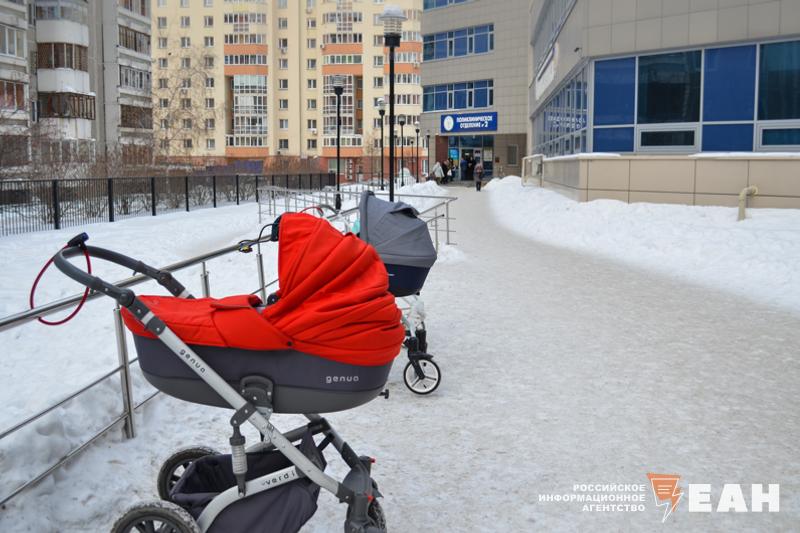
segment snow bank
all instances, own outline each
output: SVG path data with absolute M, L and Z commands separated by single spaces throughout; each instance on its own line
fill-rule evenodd
M 800 311 L 800 277 L 796 266 L 800 263 L 800 210 L 748 209 L 748 221 L 738 222 L 735 208 L 648 204 L 630 204 L 609 200 L 577 203 L 549 190 L 522 186 L 520 178 L 513 176 L 500 180 L 493 180 L 487 187 L 494 216 L 508 229 L 539 241 L 579 251 L 592 253 L 677 277 L 686 281 L 740 294 L 752 299 Z

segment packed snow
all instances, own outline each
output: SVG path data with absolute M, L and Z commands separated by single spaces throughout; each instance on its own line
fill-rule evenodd
M 737 294 L 758 301 L 800 311 L 800 210 L 782 209 L 747 209 L 748 220 L 737 222 L 737 209 L 724 207 L 703 207 L 640 203 L 632 204 L 611 200 L 577 203 L 551 190 L 534 187 L 523 187 L 517 176 L 491 182 L 486 188 L 494 215 L 506 229 L 541 242 L 622 262 L 694 283 Z
M 570 494 L 574 483 L 647 483 L 646 472 L 678 473 L 685 483 L 710 483 L 716 500 L 723 483 L 781 483 L 781 513 L 689 514 L 683 501 L 668 520 L 679 530 L 792 530 L 800 519 L 800 435 L 797 346 L 800 341 L 800 318 L 789 306 L 751 300 L 738 291 L 720 290 L 692 273 L 710 271 L 704 256 L 738 234 L 714 211 L 678 223 L 699 223 L 706 240 L 686 247 L 657 206 L 614 206 L 604 213 L 583 213 L 584 207 L 519 185 L 512 178 L 481 193 L 449 186 L 442 193 L 459 197 L 452 206 L 458 247 L 444 247 L 423 292 L 430 348 L 443 372 L 442 386 L 432 397 L 414 397 L 401 382 L 405 356 L 398 358 L 389 380 L 390 398 L 327 417 L 357 452 L 378 457 L 374 471 L 391 531 L 531 531 L 654 530 L 664 516 L 647 491 L 644 513 L 582 513 L 580 505 L 538 501 L 542 494 Z M 193 405 L 160 395 L 137 414 L 138 438 L 126 441 L 116 432 L 0 511 L 0 530 L 35 533 L 105 531 L 129 504 L 156 497 L 155 478 L 161 462 L 177 448 L 198 443 L 226 451 L 230 411 Z M 33 324 L 1 334 L 0 391 L 4 404 L 2 428 L 116 366 L 110 302 L 93 301 L 72 323 L 55 329 Z M 113 248 L 161 265 L 253 236 L 258 229 L 255 206 L 239 206 L 87 227 L 94 244 Z M 11 448 L 0 441 L 2 493 L 53 459 L 85 433 L 87 424 L 117 413 L 118 384 L 112 382 L 88 402 L 76 400 Z M 25 309 L 29 284 L 42 262 L 75 231 L 62 231 L 1 239 L 0 254 L 8 276 L 0 280 L 0 315 Z M 254 256 L 238 254 L 210 262 L 212 294 L 221 296 L 255 289 Z M 341 530 L 346 508 L 322 492 L 317 513 L 303 531 L 318 533 Z M 639 254 L 685 254 L 671 264 L 680 273 L 632 262 L 625 248 L 648 238 L 656 242 L 636 246 Z M 46 276 L 39 302 L 77 292 L 59 274 Z M 763 258 L 779 276 L 784 270 L 781 249 Z M 196 292 L 200 292 L 197 269 L 178 274 Z M 340 478 L 345 473 L 340 460 L 330 453 L 329 473 Z M 285 430 L 300 422 L 297 417 L 275 416 L 274 421 Z M 274 277 L 274 251 L 268 246 L 267 278 Z M 539 211 L 548 210 L 564 229 L 548 225 Z M 571 231 L 589 235 L 575 245 L 563 235 Z M 153 389 L 137 379 L 136 394 L 140 398 Z M 746 282 L 753 263 L 735 267 Z M 587 246 L 592 238 L 605 240 L 606 248 Z M 109 277 L 120 279 L 128 273 L 107 269 Z M 615 241 L 601 227 L 620 231 Z M 767 213 L 754 212 L 753 226 Z

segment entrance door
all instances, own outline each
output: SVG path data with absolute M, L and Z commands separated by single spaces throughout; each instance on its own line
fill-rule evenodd
M 475 149 L 465 149 L 467 148 L 461 150 L 461 159 L 458 164 L 461 169 L 460 164 L 461 160 L 465 160 L 469 161 L 470 159 L 474 159 L 475 153 Z M 460 172 L 459 179 L 463 181 L 467 179 L 466 173 Z

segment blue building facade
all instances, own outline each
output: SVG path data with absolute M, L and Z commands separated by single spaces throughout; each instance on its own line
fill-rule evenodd
M 581 57 L 583 50 L 576 47 L 574 64 L 560 81 L 557 74 L 541 99 L 532 106 L 532 152 L 553 156 L 590 152 L 661 154 L 681 154 L 701 152 L 777 152 L 800 151 L 800 40 L 799 36 L 774 36 L 756 40 L 707 44 L 703 46 L 671 48 L 627 54 Z M 571 17 L 580 17 L 581 2 L 546 2 L 540 17 L 550 16 L 550 25 L 539 31 L 551 31 L 550 39 L 537 34 L 533 39 L 536 80 L 547 79 L 548 70 L 558 71 L 549 61 L 555 61 L 560 53 L 562 64 L 572 51 L 558 48 L 558 36 L 567 29 Z M 576 26 L 587 22 L 578 20 Z

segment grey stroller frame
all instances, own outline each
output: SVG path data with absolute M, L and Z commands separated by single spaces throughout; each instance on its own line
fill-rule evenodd
M 259 493 L 272 490 L 303 477 L 334 495 L 340 502 L 348 504 L 345 533 L 385 533 L 385 519 L 376 498 L 381 496 L 371 476 L 372 458 L 357 455 L 324 418 L 317 414 L 307 414 L 308 424 L 285 433 L 278 430 L 270 421 L 273 410 L 270 405 L 271 392 L 270 383 L 252 383 L 241 390 L 236 390 L 212 368 L 129 289 L 119 287 L 90 274 L 73 265 L 68 259 L 84 254 L 122 266 L 153 279 L 175 297 L 192 299 L 190 292 L 169 273 L 147 265 L 140 261 L 110 250 L 86 245 L 87 235 L 83 234 L 72 239 L 53 259 L 56 266 L 65 275 L 96 292 L 109 296 L 126 309 L 224 400 L 235 411 L 230 422 L 233 428 L 231 443 L 233 472 L 238 483 L 214 497 L 195 521 L 179 507 L 163 502 L 147 507 L 138 507 L 139 515 L 149 517 L 151 522 L 160 522 L 166 531 L 184 532 L 209 531 L 215 519 L 230 505 Z M 343 481 L 336 481 L 294 445 L 308 433 L 325 437 L 319 451 L 329 444 L 337 450 L 350 469 Z M 247 453 L 277 451 L 290 461 L 293 466 L 246 481 Z M 245 440 L 238 428 L 248 422 L 260 432 L 263 441 L 244 451 Z M 138 524 L 132 522 L 117 531 L 135 531 Z

